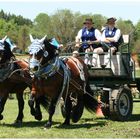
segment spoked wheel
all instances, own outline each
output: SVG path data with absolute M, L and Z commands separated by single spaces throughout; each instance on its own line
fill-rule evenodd
M 127 86 L 123 86 L 118 89 L 114 89 L 112 92 L 110 103 L 110 118 L 113 120 L 125 121 L 129 119 L 132 114 L 133 105 L 133 101 L 131 91 Z

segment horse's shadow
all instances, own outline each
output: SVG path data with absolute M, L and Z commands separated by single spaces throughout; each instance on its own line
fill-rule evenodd
M 63 125 L 62 122 L 54 121 L 53 122 L 53 128 L 66 129 L 71 129 L 86 128 L 96 127 L 98 126 L 102 127 L 106 125 L 107 125 L 108 119 L 102 118 L 81 118 L 80 122 L 78 123 L 73 123 L 70 125 Z M 43 127 L 46 122 L 46 120 L 42 120 L 44 121 L 31 121 L 23 122 L 22 125 L 11 124 L 5 123 L 1 123 L 0 125 L 8 127 L 12 127 L 17 128 L 21 127 L 24 128 L 22 127 L 32 128 L 39 127 L 43 128 Z M 129 120 L 128 121 L 128 122 L 139 121 L 140 119 L 140 114 L 133 114 Z
M 96 118 L 97 119 L 93 118 L 81 118 L 80 121 L 82 122 L 76 123 L 72 123 L 72 124 L 68 126 L 66 125 L 62 125 L 62 124 L 58 126 L 55 127 L 57 128 L 74 129 L 83 128 L 87 128 L 88 130 L 88 128 L 100 126 L 101 127 L 105 126 L 107 122 L 107 120 L 103 118 L 98 118 L 100 119 Z
M 62 122 L 59 122 L 53 121 L 53 128 L 57 128 L 62 129 L 60 128 L 65 129 L 72 129 L 85 128 L 89 128 L 98 126 L 102 127 L 106 125 L 107 120 L 98 120 L 91 118 L 92 119 L 83 118 L 81 119 L 82 123 L 73 123 L 70 125 L 63 125 Z M 22 125 L 12 124 L 5 123 L 1 124 L 0 125 L 2 125 L 6 127 L 12 127 L 17 128 L 21 127 L 24 128 L 22 127 L 32 128 L 39 127 L 43 127 L 46 122 L 45 120 L 41 121 L 33 121 L 23 122 Z
M 22 122 L 22 124 L 14 124 L 16 123 L 10 124 L 6 123 L 0 124 L 1 125 L 8 127 L 12 127 L 16 128 L 23 127 L 33 127 L 31 128 L 39 127 L 43 127 L 46 122 L 45 120 L 41 121 L 32 121 Z M 53 122 L 54 125 L 60 124 L 60 122 Z

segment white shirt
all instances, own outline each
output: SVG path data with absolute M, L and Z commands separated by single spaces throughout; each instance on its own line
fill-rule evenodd
M 121 33 L 120 29 L 117 29 L 115 34 L 114 37 L 111 38 L 114 39 L 115 42 L 119 42 L 118 41 L 121 35 Z M 101 37 L 101 41 L 105 41 L 105 37 L 106 39 L 105 34 L 105 30 L 104 30 Z M 109 29 L 109 34 L 111 35 L 114 28 L 113 27 L 110 31 Z
M 95 29 L 95 37 L 99 42 L 101 39 L 101 34 L 99 30 L 97 29 Z M 81 29 L 78 33 L 76 37 L 77 38 L 81 40 L 82 34 L 82 30 L 84 29 Z M 86 29 L 87 35 L 89 33 L 88 29 L 87 31 Z

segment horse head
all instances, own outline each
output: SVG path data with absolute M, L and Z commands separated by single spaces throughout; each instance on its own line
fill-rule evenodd
M 29 59 L 30 68 L 32 72 L 35 72 L 39 70 L 39 68 L 43 66 L 43 65 L 47 65 L 48 62 L 55 57 L 56 52 L 56 48 L 51 43 L 50 44 L 51 40 L 48 40 L 45 35 L 42 39 L 38 40 L 40 39 L 33 39 L 32 35 L 30 35 L 31 44 L 28 49 L 29 49 L 30 58 Z
M 4 62 L 9 61 L 12 56 L 14 56 L 10 49 L 10 44 L 6 41 L 7 37 L 6 35 L 1 41 L 0 39 L 0 63 L 6 63 Z

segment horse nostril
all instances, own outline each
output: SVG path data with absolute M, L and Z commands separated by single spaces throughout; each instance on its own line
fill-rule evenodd
M 36 72 L 38 70 L 38 66 L 35 66 L 34 69 Z

